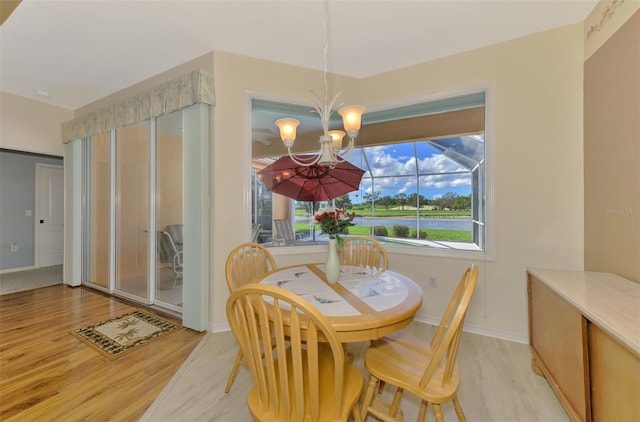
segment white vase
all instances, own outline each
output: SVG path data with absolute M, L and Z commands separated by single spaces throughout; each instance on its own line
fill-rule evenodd
M 329 239 L 329 248 L 327 257 L 325 265 L 325 273 L 327 281 L 332 284 L 337 282 L 339 278 L 340 272 L 340 264 L 336 248 L 337 239 Z

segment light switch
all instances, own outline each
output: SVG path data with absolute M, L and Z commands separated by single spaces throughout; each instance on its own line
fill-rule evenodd
M 32 216 L 32 210 L 25 210 L 25 216 L 29 217 Z

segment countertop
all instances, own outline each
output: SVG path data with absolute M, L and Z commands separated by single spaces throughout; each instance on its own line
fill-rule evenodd
M 587 318 L 625 345 L 640 358 L 640 284 L 610 273 L 564 270 L 533 268 L 529 268 L 528 273 L 534 276 L 574 306 Z

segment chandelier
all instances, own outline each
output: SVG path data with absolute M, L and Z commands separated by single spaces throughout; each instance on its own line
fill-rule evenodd
M 310 159 L 304 159 L 291 152 L 296 138 L 296 130 L 300 123 L 298 119 L 290 118 L 278 119 L 275 123 L 279 129 L 281 138 L 292 160 L 301 166 L 309 166 L 316 165 L 334 167 L 339 163 L 347 160 L 353 151 L 355 139 L 361 126 L 361 117 L 365 110 L 365 106 L 357 105 L 339 106 L 338 111 L 343 120 L 344 131 L 340 130 L 329 130 L 329 121 L 334 110 L 335 103 L 342 92 L 338 92 L 329 103 L 328 98 L 327 67 L 328 39 L 328 0 L 323 1 L 324 9 L 324 67 L 323 71 L 324 93 L 323 100 L 315 92 L 311 91 L 314 96 L 314 101 L 311 105 L 321 118 L 323 133 L 319 139 L 321 151 Z M 342 149 L 342 143 L 345 133 L 350 138 L 347 148 Z

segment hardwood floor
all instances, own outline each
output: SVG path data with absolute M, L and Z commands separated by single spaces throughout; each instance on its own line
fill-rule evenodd
M 101 321 L 137 308 L 82 287 L 73 288 L 63 285 L 58 285 L 0 296 L 0 421 L 50 420 L 125 421 L 139 420 L 205 334 L 186 329 L 164 336 L 114 361 L 109 360 L 71 335 L 70 330 Z

